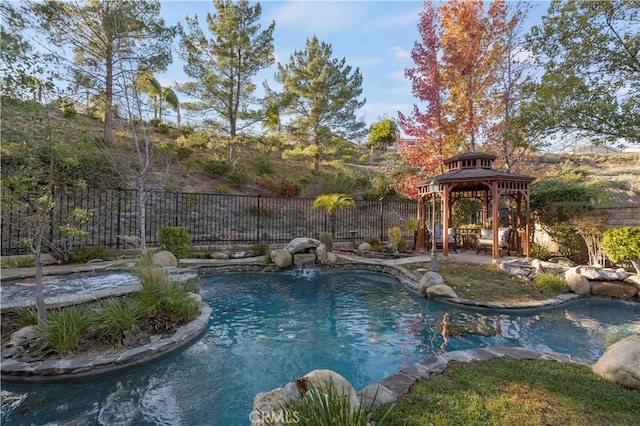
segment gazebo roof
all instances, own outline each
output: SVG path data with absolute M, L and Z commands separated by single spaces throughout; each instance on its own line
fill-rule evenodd
M 492 165 L 497 157 L 493 154 L 473 152 L 469 152 L 451 157 L 443 161 L 448 170 L 447 172 L 441 174 L 418 183 L 417 186 L 419 188 L 431 185 L 435 183 L 459 183 L 466 189 L 477 187 L 484 182 L 500 181 L 523 182 L 531 182 L 536 179 L 531 176 L 507 172 L 507 171 L 493 169 Z

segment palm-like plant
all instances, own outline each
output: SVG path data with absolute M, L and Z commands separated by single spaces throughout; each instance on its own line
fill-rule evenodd
M 335 236 L 336 226 L 336 215 L 337 211 L 346 208 L 355 207 L 355 202 L 353 197 L 347 194 L 337 193 L 330 194 L 324 194 L 317 197 L 314 201 L 312 208 L 314 210 L 319 208 L 325 210 L 330 217 L 331 234 Z

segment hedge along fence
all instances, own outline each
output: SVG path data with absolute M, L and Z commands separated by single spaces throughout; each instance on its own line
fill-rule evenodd
M 285 243 L 296 237 L 310 237 L 319 238 L 321 232 L 330 232 L 330 217 L 321 209 L 312 210 L 313 198 L 291 198 L 200 193 L 164 192 L 152 191 L 147 193 L 146 210 L 147 246 L 158 246 L 161 229 L 171 226 L 187 227 L 192 237 L 192 245 L 199 246 L 227 244 Z M 49 240 L 60 238 L 59 227 L 76 207 L 92 212 L 90 219 L 79 228 L 87 233 L 87 237 L 77 242 L 76 246 L 100 246 L 110 249 L 122 249 L 135 247 L 139 232 L 139 220 L 138 195 L 136 190 L 118 189 L 64 189 L 54 192 L 54 208 L 50 215 Z M 363 241 L 365 237 L 376 236 L 382 241 L 387 239 L 387 229 L 396 226 L 403 230 L 403 238 L 413 242 L 414 231 L 406 226 L 415 220 L 417 205 L 414 201 L 356 201 L 355 207 L 338 211 L 335 241 L 353 241 Z M 28 253 L 28 249 L 19 243 L 26 235 L 20 224 L 20 219 L 27 213 L 6 202 L 6 197 L 2 207 L 1 236 L 2 242 L 1 255 L 15 255 Z

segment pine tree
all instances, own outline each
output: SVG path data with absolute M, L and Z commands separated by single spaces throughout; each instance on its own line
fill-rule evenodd
M 360 101 L 358 97 L 362 94 L 362 76 L 359 70 L 347 65 L 345 59 L 333 58 L 331 45 L 320 41 L 315 36 L 307 40 L 305 51 L 297 51 L 291 55 L 289 64 L 285 66 L 279 64 L 275 79 L 283 85 L 283 112 L 291 117 L 288 127 L 299 143 L 306 146 L 311 145 L 314 158 L 314 175 L 319 176 L 322 147 L 335 136 L 350 139 L 362 137 L 366 132 L 365 123 L 356 117 L 356 111 L 365 104 L 365 100 Z

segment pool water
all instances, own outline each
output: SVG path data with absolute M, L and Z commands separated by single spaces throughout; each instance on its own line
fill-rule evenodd
M 440 352 L 496 345 L 519 346 L 566 353 L 594 361 L 603 353 L 605 346 L 627 335 L 640 332 L 640 304 L 601 299 L 575 302 L 558 308 L 498 312 L 457 307 L 411 294 L 395 279 L 384 275 L 361 272 L 339 272 L 306 275 L 253 273 L 213 275 L 201 278 L 201 295 L 213 308 L 208 331 L 188 348 L 148 365 L 77 382 L 34 385 L 2 384 L 3 390 L 29 393 L 28 398 L 14 409 L 2 413 L 2 422 L 8 424 L 60 424 L 73 421 L 75 425 L 247 425 L 255 394 L 282 386 L 293 378 L 315 369 L 332 369 L 344 376 L 358 389 L 376 382 L 410 364 Z M 441 331 L 441 320 L 449 313 L 451 335 L 445 347 Z

